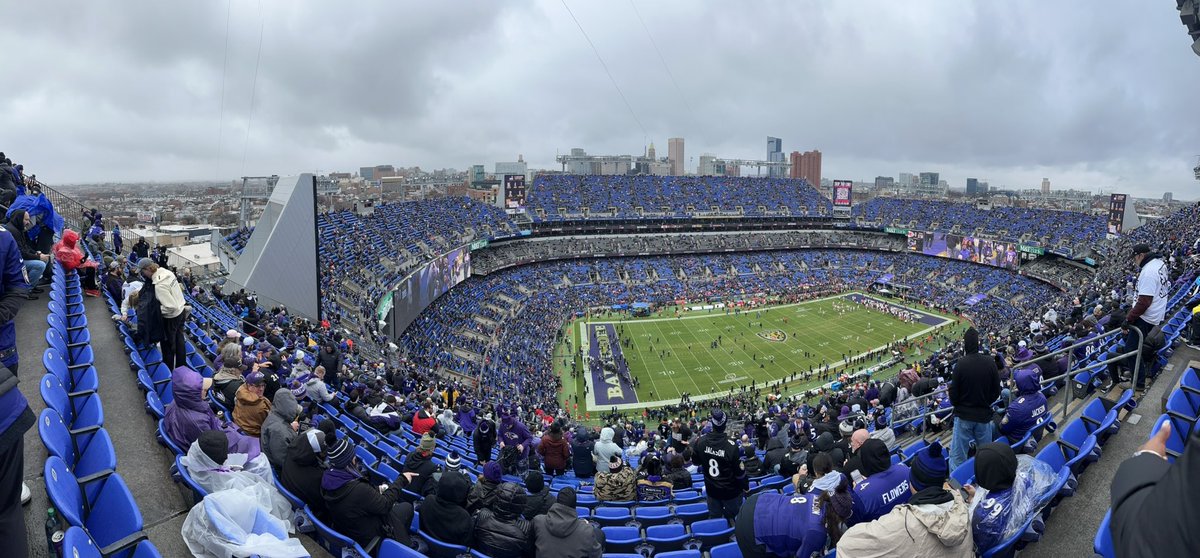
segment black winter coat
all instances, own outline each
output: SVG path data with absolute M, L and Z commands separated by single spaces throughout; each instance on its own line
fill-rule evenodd
M 555 496 L 551 494 L 548 487 L 543 487 L 541 491 L 537 493 L 527 495 L 525 507 L 522 516 L 531 521 L 535 516 L 547 513 L 556 500 Z
M 350 482 L 332 491 L 321 489 L 332 523 L 331 527 L 342 534 L 365 546 L 375 538 L 385 536 L 384 527 L 394 504 L 401 499 L 401 492 L 405 485 L 405 477 L 401 476 L 381 494 L 377 487 L 366 479 L 361 478 Z
M 472 517 L 465 507 L 470 486 L 466 478 L 459 474 L 443 474 L 437 484 L 436 495 L 425 497 L 420 510 L 420 530 L 439 541 L 466 546 L 470 546 L 473 533 Z
M 307 436 L 302 432 L 292 440 L 288 447 L 285 459 L 281 469 L 279 481 L 285 489 L 306 503 L 320 519 L 324 520 L 328 519 L 326 504 L 320 488 L 322 477 L 326 469 L 320 465 L 320 458 L 313 452 Z
M 483 509 L 476 514 L 474 525 L 474 541 L 471 547 L 492 558 L 530 558 L 534 557 L 533 532 L 532 523 L 519 516 L 519 509 L 512 509 L 519 505 L 523 506 L 524 489 L 512 483 L 504 483 L 497 491 L 497 502 L 493 509 Z
M 587 434 L 576 435 L 571 445 L 572 459 L 572 464 L 576 478 L 588 478 L 592 477 L 597 473 L 592 453 L 595 443 Z

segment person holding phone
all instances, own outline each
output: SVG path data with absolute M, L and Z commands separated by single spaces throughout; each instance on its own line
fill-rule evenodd
M 412 547 L 410 527 L 414 514 L 413 504 L 401 499 L 403 489 L 421 475 L 414 472 L 404 472 L 391 484 L 374 485 L 362 474 L 353 444 L 344 436 L 331 444 L 328 453 L 329 468 L 322 477 L 321 489 L 334 529 L 365 547 L 376 537 L 393 539 L 407 546 Z

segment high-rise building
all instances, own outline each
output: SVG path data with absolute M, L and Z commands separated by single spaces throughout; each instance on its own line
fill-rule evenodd
M 646 157 L 652 161 L 656 160 L 656 156 L 654 144 L 651 142 L 647 150 Z
M 979 195 L 979 189 L 978 180 L 975 178 L 966 178 L 966 195 L 969 197 L 973 197 Z
M 359 176 L 366 180 L 374 180 L 374 166 L 370 167 L 360 167 Z
M 1171 192 L 1165 192 L 1162 199 L 1164 202 L 1168 202 L 1168 203 L 1173 201 L 1173 193 Z
M 782 152 L 782 139 L 769 136 L 767 138 L 767 161 L 781 163 L 785 161 L 784 155 Z M 768 168 L 768 175 L 771 177 L 783 177 L 785 174 L 783 167 L 772 166 Z
M 699 164 L 697 170 L 697 174 L 701 176 L 714 176 L 719 174 L 723 174 L 723 168 L 721 173 L 718 173 L 715 165 L 716 155 L 706 153 L 701 155 L 699 159 Z
M 797 151 L 792 152 L 789 159 L 791 166 L 789 173 L 790 178 L 803 178 L 814 187 L 819 187 L 821 183 L 821 152 L 816 150 L 802 153 Z
M 1048 195 L 1050 192 L 1050 182 L 1048 178 L 1043 178 L 1041 184 L 1041 193 L 1044 195 Z
M 499 162 L 495 163 L 495 170 L 494 174 L 498 179 L 506 175 L 526 175 L 528 170 L 527 163 L 523 160 L 523 156 L 519 154 L 517 162 Z
M 671 174 L 677 176 L 681 176 L 685 174 L 684 165 L 685 161 L 684 144 L 684 138 L 668 138 L 668 159 L 671 166 Z
M 899 174 L 898 183 L 899 188 L 903 190 L 911 190 L 915 188 L 917 184 L 916 176 L 911 173 L 902 173 Z
M 895 185 L 895 181 L 893 177 L 887 176 L 876 176 L 874 184 L 876 190 L 888 191 L 893 189 Z

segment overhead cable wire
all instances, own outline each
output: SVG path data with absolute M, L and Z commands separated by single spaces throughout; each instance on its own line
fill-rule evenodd
M 560 0 L 562 4 L 591 48 L 612 84 L 634 120 L 642 131 L 644 136 L 648 136 L 648 132 L 644 126 L 618 84 L 598 50 L 572 11 L 567 4 L 565 0 Z

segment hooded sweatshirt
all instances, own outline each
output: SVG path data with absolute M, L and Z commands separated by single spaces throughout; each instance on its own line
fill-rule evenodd
M 837 557 L 844 558 L 895 556 L 900 557 L 919 556 L 923 557 L 970 558 L 975 556 L 967 506 L 957 491 L 948 492 L 939 486 L 928 488 L 912 495 L 908 503 L 897 506 L 885 515 L 876 520 L 855 525 L 845 532 L 837 546 Z
M 234 407 L 232 411 L 234 421 L 242 431 L 251 436 L 260 437 L 262 425 L 269 414 L 271 409 L 271 404 L 269 400 L 250 391 L 248 385 L 244 384 L 236 391 Z
M 166 406 L 164 418 L 164 429 L 168 437 L 180 448 L 187 448 L 198 439 L 201 432 L 208 430 L 225 430 L 229 443 L 229 453 L 246 453 L 252 460 L 260 454 L 260 444 L 258 439 L 242 435 L 232 428 L 224 428 L 201 393 L 204 377 L 187 367 L 178 367 L 172 373 L 171 383 L 174 401 Z
M 859 453 L 862 464 L 861 471 L 864 478 L 854 483 L 852 492 L 853 502 L 853 514 L 847 523 L 854 524 L 871 521 L 884 515 L 897 505 L 908 501 L 911 495 L 909 482 L 910 468 L 902 463 L 892 464 L 884 442 L 874 439 L 868 439 L 860 448 Z
M 276 392 L 273 399 L 273 404 L 267 418 L 263 421 L 260 437 L 260 444 L 273 468 L 278 469 L 282 466 L 286 458 L 288 448 L 296 434 L 290 424 L 300 416 L 301 408 L 294 396 L 290 390 L 283 389 Z
M 288 447 L 279 477 L 279 482 L 286 490 L 306 503 L 320 519 L 327 519 L 325 502 L 321 492 L 321 480 L 325 471 L 319 451 L 313 449 L 314 445 L 319 448 L 324 436 L 319 430 L 311 429 L 294 437 Z
M 602 531 L 585 520 L 578 518 L 575 508 L 559 503 L 554 503 L 546 514 L 535 517 L 533 521 L 535 535 L 536 557 L 541 558 L 598 558 L 602 556 L 604 539 Z
M 606 427 L 601 430 L 599 441 L 596 442 L 593 449 L 594 460 L 597 471 L 606 471 L 611 457 L 615 455 L 619 457 L 623 455 L 621 447 L 614 443 L 613 440 L 615 433 L 612 428 Z
M 472 517 L 465 507 L 470 486 L 466 478 L 459 474 L 444 474 L 437 484 L 436 497 L 426 497 L 422 504 L 420 512 L 420 530 L 440 541 L 466 546 L 470 546 L 472 534 Z
M 537 453 L 542 456 L 543 462 L 547 471 L 563 471 L 567 468 L 570 456 L 570 449 L 568 444 L 560 431 L 552 431 L 546 433 L 542 438 L 537 450 Z
M 1035 366 L 1030 369 L 1021 369 L 1014 373 L 1015 381 L 1019 394 L 1009 405 L 1004 416 L 1000 423 L 1000 433 L 1008 438 L 1009 442 L 1016 442 L 1025 436 L 1048 411 L 1046 396 L 1040 391 L 1040 369 Z
M 151 281 L 154 285 L 156 297 L 161 307 L 162 316 L 168 319 L 175 318 L 182 314 L 186 302 L 180 285 L 174 273 L 164 267 L 160 267 L 151 277 Z

